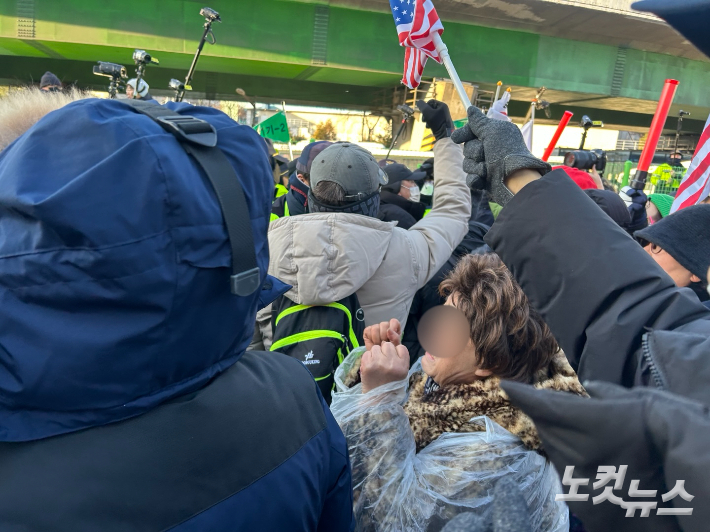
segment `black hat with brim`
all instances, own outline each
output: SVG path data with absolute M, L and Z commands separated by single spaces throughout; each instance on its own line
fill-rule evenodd
M 387 184 L 382 187 L 384 190 L 388 190 L 395 193 L 399 192 L 401 186 L 401 182 L 405 180 L 412 180 L 413 172 L 403 164 L 397 163 L 389 164 L 384 167 L 384 171 L 387 175 L 388 180 Z

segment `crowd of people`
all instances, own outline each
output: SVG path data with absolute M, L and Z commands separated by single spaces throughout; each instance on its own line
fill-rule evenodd
M 598 174 L 551 166 L 529 152 L 517 126 L 469 108 L 467 125 L 455 131 L 447 105 L 437 100 L 416 103 L 435 140 L 432 157 L 415 171 L 394 160 L 378 160 L 364 148 L 349 142 L 313 142 L 293 161 L 278 157 L 271 143 L 214 108 L 153 101 L 146 81 L 127 83 L 134 100 L 97 99 L 76 90 L 62 90 L 60 79 L 47 71 L 38 87 L 12 92 L 0 104 L 0 531 L 176 530 L 534 532 L 701 531 L 710 520 L 710 483 L 704 477 L 710 439 L 710 206 L 704 202 L 670 214 L 673 197 L 634 190 L 610 191 Z

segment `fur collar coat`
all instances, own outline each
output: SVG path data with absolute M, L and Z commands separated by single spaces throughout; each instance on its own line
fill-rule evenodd
M 520 410 L 511 404 L 507 396 L 500 386 L 500 378 L 491 377 L 468 384 L 449 385 L 425 394 L 427 375 L 420 371 L 410 377 L 410 393 L 404 409 L 410 421 L 418 452 L 446 432 L 456 433 L 480 431 L 482 426 L 469 423 L 470 419 L 479 416 L 486 416 L 521 439 L 526 447 L 531 450 L 540 450 L 541 443 L 532 420 Z M 577 395 L 587 395 L 563 353 L 561 351 L 556 354 L 548 368 L 538 372 L 533 380 L 533 384 L 536 388 L 573 393 Z

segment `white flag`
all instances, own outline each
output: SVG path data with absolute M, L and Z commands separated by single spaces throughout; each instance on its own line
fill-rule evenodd
M 512 121 L 508 116 L 508 105 L 511 98 L 511 92 L 506 91 L 500 99 L 493 103 L 486 116 L 491 119 L 506 121 Z
M 526 145 L 529 151 L 532 152 L 533 134 L 534 119 L 530 119 L 521 129 L 521 132 L 523 136 Z

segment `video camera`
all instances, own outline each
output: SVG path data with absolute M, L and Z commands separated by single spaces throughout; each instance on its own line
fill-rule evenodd
M 181 92 L 185 90 L 185 84 L 181 81 L 177 79 L 173 78 L 169 81 L 169 88 L 176 91 Z
M 154 57 L 149 53 L 144 50 L 139 49 L 135 49 L 132 58 L 136 65 L 136 80 L 135 89 L 133 94 L 133 98 L 137 97 L 141 81 L 145 74 L 145 69 L 148 64 L 159 64 L 158 59 Z
M 604 123 L 601 121 L 594 121 L 589 117 L 590 116 L 584 115 L 579 126 L 585 129 L 585 131 L 586 131 L 591 128 L 596 127 L 604 127 Z
M 134 62 L 138 65 L 141 64 L 147 65 L 148 64 L 159 64 L 159 61 L 144 50 L 136 49 L 134 52 L 132 57 Z
M 120 80 L 127 79 L 127 75 L 126 68 L 122 65 L 109 62 L 98 61 L 98 65 L 93 66 L 93 74 L 111 78 L 108 90 L 110 98 L 115 98 Z
M 400 104 L 402 105 L 397 105 L 397 110 L 401 112 L 406 118 L 410 118 L 415 112 L 415 110 L 411 107 L 405 104 Z
M 584 115 L 579 126 L 584 129 L 579 149 L 565 154 L 564 165 L 582 170 L 589 170 L 595 167 L 598 173 L 602 174 L 606 168 L 607 160 L 607 156 L 605 151 L 599 149 L 595 150 L 584 150 L 587 136 L 589 129 L 598 127 L 600 128 L 604 127 L 603 121 L 593 121 L 589 116 Z
M 115 78 L 122 79 L 127 79 L 127 73 L 126 69 L 123 65 L 107 62 L 98 61 L 98 65 L 93 66 L 93 73 L 96 75 Z
M 594 150 L 577 150 L 565 153 L 563 165 L 582 170 L 590 170 L 593 166 L 601 174 L 604 172 L 607 164 L 607 155 L 605 151 L 600 149 Z
M 200 10 L 199 14 L 205 18 L 207 22 L 221 22 L 220 16 L 218 12 L 208 7 L 205 7 Z

